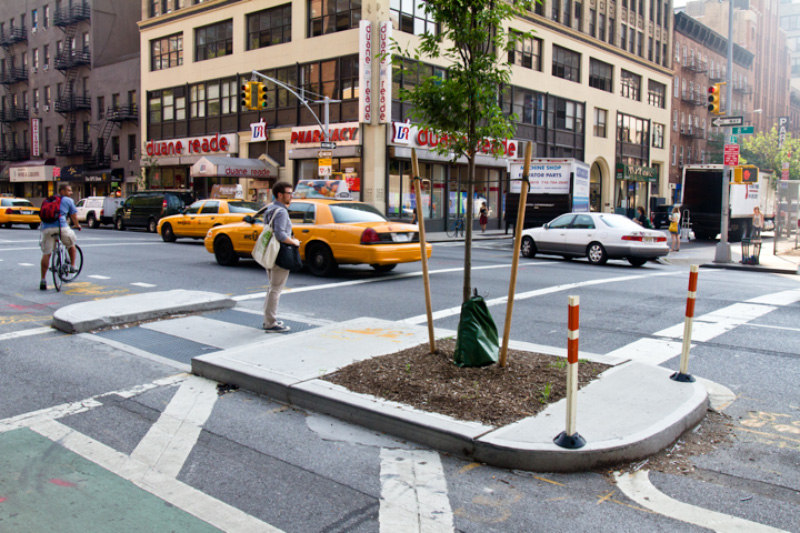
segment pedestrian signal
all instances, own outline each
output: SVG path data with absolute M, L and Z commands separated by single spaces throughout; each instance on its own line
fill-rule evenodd
M 742 166 L 733 167 L 733 183 L 739 184 L 758 183 L 758 167 L 751 165 L 746 165 Z

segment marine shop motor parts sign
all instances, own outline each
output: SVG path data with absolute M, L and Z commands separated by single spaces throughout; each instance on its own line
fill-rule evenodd
M 151 157 L 164 157 L 188 155 L 199 155 L 220 154 L 238 152 L 238 134 L 224 134 L 222 135 L 218 134 L 200 137 L 188 138 L 174 139 L 162 141 L 152 140 L 148 141 L 145 146 L 145 153 Z

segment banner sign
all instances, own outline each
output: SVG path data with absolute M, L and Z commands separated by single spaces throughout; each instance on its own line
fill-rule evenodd
M 392 103 L 392 58 L 390 50 L 393 26 L 391 21 L 385 21 L 380 23 L 379 28 L 379 50 L 381 54 L 379 77 L 378 121 L 382 124 L 386 124 L 391 123 Z
M 365 20 L 361 20 L 359 26 L 359 122 L 364 123 L 371 124 L 372 120 L 372 85 L 371 87 L 372 75 L 373 50 L 372 27 L 371 22 Z
M 578 212 L 589 212 L 590 168 L 586 163 L 573 158 L 565 159 L 532 159 L 528 178 L 530 183 L 529 194 L 541 194 L 564 195 L 570 194 L 570 185 L 572 185 L 572 210 Z M 510 185 L 509 192 L 519 194 L 521 190 L 523 162 L 518 160 L 511 163 L 510 168 Z
M 31 118 L 31 157 L 36 158 L 40 157 L 41 153 L 40 148 L 40 129 L 41 119 L 37 118 Z

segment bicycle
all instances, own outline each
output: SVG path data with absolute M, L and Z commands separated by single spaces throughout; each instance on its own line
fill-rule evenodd
M 68 250 L 61 242 L 59 235 L 53 235 L 55 242 L 54 249 L 51 255 L 51 265 L 49 269 L 52 273 L 53 280 L 56 290 L 60 292 L 62 283 L 74 281 L 81 272 L 83 264 L 83 256 L 82 251 L 78 245 L 75 245 L 75 252 L 76 265 L 71 265 Z M 73 267 L 71 271 L 70 267 Z
M 463 237 L 465 229 L 465 224 L 463 216 L 459 216 L 450 222 L 449 222 L 447 226 L 446 231 L 448 237 L 458 237 L 460 232 L 460 236 Z

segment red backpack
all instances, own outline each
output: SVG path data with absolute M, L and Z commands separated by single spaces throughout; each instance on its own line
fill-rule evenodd
M 39 216 L 42 222 L 49 223 L 58 222 L 60 218 L 61 195 L 54 195 L 45 199 L 42 204 L 39 212 Z

